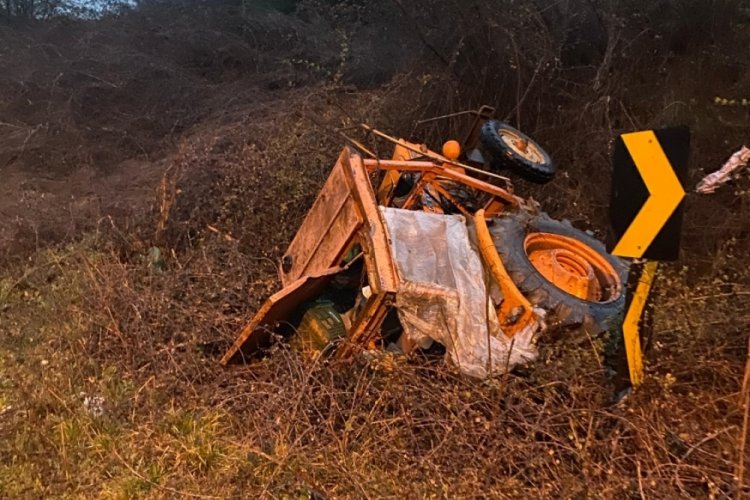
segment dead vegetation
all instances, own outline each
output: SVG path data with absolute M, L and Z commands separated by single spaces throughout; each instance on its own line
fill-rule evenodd
M 678 122 L 690 124 L 694 132 L 691 183 L 718 165 L 747 138 L 748 110 L 715 106 L 713 96 L 750 97 L 750 79 L 739 49 L 749 32 L 739 9 L 731 30 L 697 18 L 682 25 L 669 12 L 686 2 L 661 2 L 641 12 L 626 2 L 613 12 L 574 2 L 567 13 L 516 2 L 501 16 L 480 3 L 474 10 L 433 1 L 434 19 L 423 19 L 431 10 L 343 3 L 334 13 L 305 1 L 294 18 L 269 13 L 242 20 L 230 9 L 154 10 L 67 27 L 0 28 L 10 50 L 0 56 L 1 76 L 0 121 L 25 130 L 4 135 L 0 168 L 8 180 L 0 209 L 17 226 L 0 235 L 5 264 L 0 286 L 0 492 L 6 497 L 72 496 L 135 497 L 466 497 L 470 496 L 721 497 L 740 495 L 743 413 L 741 392 L 750 322 L 748 195 L 746 177 L 713 196 L 688 200 L 681 262 L 664 266 L 655 297 L 656 317 L 645 386 L 616 406 L 601 361 L 602 340 L 577 331 L 543 344 L 541 361 L 513 375 L 480 382 L 459 376 L 439 361 L 398 359 L 383 354 L 345 367 L 310 363 L 281 346 L 260 363 L 223 370 L 216 361 L 244 321 L 276 287 L 275 263 L 299 224 L 343 143 L 332 129 L 364 120 L 402 134 L 435 142 L 450 130 L 411 127 L 415 119 L 490 102 L 544 144 L 561 163 L 562 176 L 542 188 L 517 181 L 518 192 L 533 195 L 552 213 L 603 234 L 606 227 L 609 139 L 621 131 Z M 381 11 L 418 22 L 423 32 L 394 35 L 380 54 L 366 56 Z M 392 61 L 375 71 L 367 57 L 387 57 L 393 42 L 411 50 L 413 60 Z M 587 22 L 602 28 L 599 39 L 571 39 Z M 70 195 L 99 201 L 84 210 L 67 202 Z M 57 227 L 71 225 L 34 238 L 31 228 Z M 702 40 L 682 34 L 685 30 L 716 35 Z M 468 30 L 481 18 L 483 30 Z

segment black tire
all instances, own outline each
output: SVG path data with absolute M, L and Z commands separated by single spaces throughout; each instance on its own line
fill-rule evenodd
M 480 129 L 480 139 L 481 143 L 495 164 L 510 169 L 522 177 L 530 181 L 541 184 L 547 183 L 553 179 L 556 172 L 556 166 L 548 153 L 529 137 L 508 124 L 494 120 L 487 120 Z M 518 137 L 527 143 L 532 152 L 524 153 L 515 148 L 508 138 L 513 136 Z
M 626 262 L 607 253 L 603 244 L 584 231 L 576 229 L 567 221 L 554 220 L 544 213 L 536 215 L 526 212 L 517 212 L 493 220 L 489 228 L 500 256 L 510 276 L 518 288 L 533 304 L 542 308 L 550 313 L 551 327 L 568 327 L 590 322 L 601 331 L 612 331 L 621 323 L 626 299 L 626 286 L 628 278 L 629 266 Z M 580 241 L 602 256 L 612 267 L 619 278 L 621 286 L 618 292 L 611 300 L 604 302 L 587 301 L 565 292 L 546 279 L 534 266 L 527 256 L 525 241 L 528 234 L 536 232 L 549 233 L 569 237 Z

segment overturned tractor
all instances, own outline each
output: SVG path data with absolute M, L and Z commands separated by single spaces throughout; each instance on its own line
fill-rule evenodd
M 441 352 L 461 371 L 478 378 L 505 371 L 536 358 L 536 341 L 547 328 L 573 326 L 587 322 L 603 331 L 619 320 L 625 301 L 628 264 L 606 252 L 603 244 L 586 233 L 542 213 L 535 204 L 515 195 L 509 179 L 494 172 L 498 166 L 506 167 L 533 181 L 548 182 L 556 170 L 549 156 L 538 144 L 516 129 L 492 119 L 493 109 L 485 106 L 478 111 L 463 144 L 450 140 L 443 145 L 442 154 L 363 125 L 368 134 L 396 145 L 391 159 L 381 159 L 356 139 L 342 151 L 327 180 L 279 265 L 279 275 L 283 288 L 266 301 L 222 358 L 222 364 L 252 359 L 281 337 L 314 356 L 351 357 L 363 349 L 387 348 L 408 354 L 416 351 Z

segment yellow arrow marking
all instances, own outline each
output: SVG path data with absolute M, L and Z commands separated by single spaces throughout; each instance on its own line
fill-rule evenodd
M 652 130 L 625 134 L 621 136 L 649 192 L 648 198 L 611 253 L 623 257 L 640 258 L 649 246 L 685 196 L 685 192 L 670 163 Z
M 636 386 L 642 382 L 643 376 L 643 368 L 642 355 L 639 332 L 639 322 L 644 308 L 657 270 L 658 261 L 649 261 L 644 265 L 643 272 L 635 290 L 631 304 L 627 312 L 623 322 L 623 333 L 631 385 Z

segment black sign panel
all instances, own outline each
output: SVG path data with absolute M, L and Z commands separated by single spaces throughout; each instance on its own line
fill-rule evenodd
M 686 185 L 690 139 L 689 127 L 674 127 L 665 129 L 624 134 L 616 139 L 613 156 L 613 168 L 610 210 L 610 219 L 615 236 L 608 250 L 617 255 L 655 260 L 674 260 L 678 259 L 683 210 L 684 185 Z M 640 211 L 650 198 L 651 210 Z

